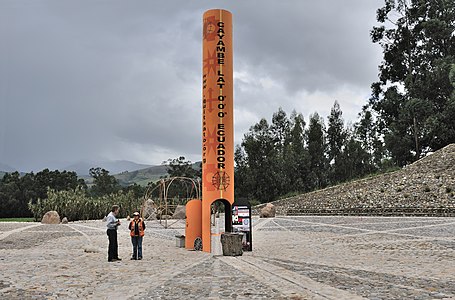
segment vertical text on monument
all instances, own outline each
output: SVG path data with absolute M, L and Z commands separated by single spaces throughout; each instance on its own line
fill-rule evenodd
M 226 198 L 226 192 L 233 195 L 233 82 L 232 59 L 232 15 L 224 10 L 209 10 L 204 14 L 203 35 L 203 75 L 202 79 L 203 95 L 202 132 L 202 158 L 203 180 L 203 192 L 217 192 L 213 199 Z

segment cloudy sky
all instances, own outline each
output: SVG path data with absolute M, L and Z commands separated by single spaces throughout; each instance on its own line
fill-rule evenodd
M 250 127 L 264 117 L 268 120 L 281 106 L 289 115 L 293 109 L 302 113 L 307 121 L 310 114 L 316 112 L 326 118 L 335 100 L 339 102 L 346 122 L 355 121 L 358 113 L 369 97 L 371 83 L 376 81 L 382 50 L 370 41 L 369 31 L 375 24 L 375 13 L 384 0 L 312 0 L 198 1 L 176 0 L 171 1 L 145 0 L 128 1 L 72 0 L 0 0 L 0 162 L 22 171 L 56 168 L 85 160 L 127 160 L 147 164 L 160 164 L 165 160 L 183 155 L 191 161 L 201 160 L 201 100 L 202 14 L 209 8 L 225 8 L 234 14 L 235 139 L 238 144 Z

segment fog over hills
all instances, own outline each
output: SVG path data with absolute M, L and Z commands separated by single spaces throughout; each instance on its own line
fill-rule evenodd
M 88 176 L 90 168 L 94 168 L 99 167 L 108 170 L 111 175 L 121 173 L 126 171 L 130 172 L 133 171 L 147 168 L 152 167 L 151 165 L 141 164 L 125 160 L 118 160 L 114 161 L 103 161 L 99 162 L 93 161 L 82 161 L 68 165 L 64 165 L 50 166 L 48 168 L 49 170 L 72 171 L 76 172 L 80 176 Z M 12 172 L 17 171 L 26 172 L 23 170 L 18 170 L 4 163 L 0 163 L 0 172 Z M 42 170 L 32 170 L 36 173 Z
M 0 173 L 1 171 L 6 172 L 12 172 L 16 170 L 12 167 L 6 164 L 0 162 Z
M 84 161 L 73 164 L 65 167 L 64 170 L 70 171 L 74 171 L 80 176 L 84 176 L 89 175 L 90 168 L 94 168 L 99 167 L 108 170 L 111 175 L 121 173 L 126 171 L 130 172 L 133 171 L 147 168 L 152 167 L 151 165 L 141 164 L 125 160 L 118 160 L 116 161 L 92 162 Z

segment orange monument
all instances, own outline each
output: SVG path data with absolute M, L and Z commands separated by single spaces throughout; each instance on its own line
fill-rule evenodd
M 190 209 L 187 213 L 187 226 L 201 230 L 202 250 L 206 252 L 211 252 L 211 204 L 219 200 L 225 205 L 226 223 L 226 231 L 231 231 L 231 206 L 234 201 L 234 137 L 233 114 L 233 58 L 232 35 L 232 14 L 228 11 L 220 9 L 213 9 L 205 12 L 203 16 L 203 78 L 202 87 L 202 204 L 190 204 Z M 198 233 L 186 231 L 187 239 L 189 234 L 190 238 L 186 244 L 186 248 L 192 248 L 193 237 Z M 202 226 L 190 226 L 199 220 Z M 202 209 L 199 216 L 198 209 Z

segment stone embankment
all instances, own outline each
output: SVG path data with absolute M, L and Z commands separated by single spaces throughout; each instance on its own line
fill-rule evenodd
M 394 216 L 408 215 L 419 216 L 455 216 L 455 144 L 451 144 L 433 153 L 397 171 L 351 182 L 328 188 L 272 202 L 276 207 L 277 215 L 305 215 L 309 214 L 326 215 L 371 215 Z M 257 214 L 264 205 L 253 207 L 253 213 Z

